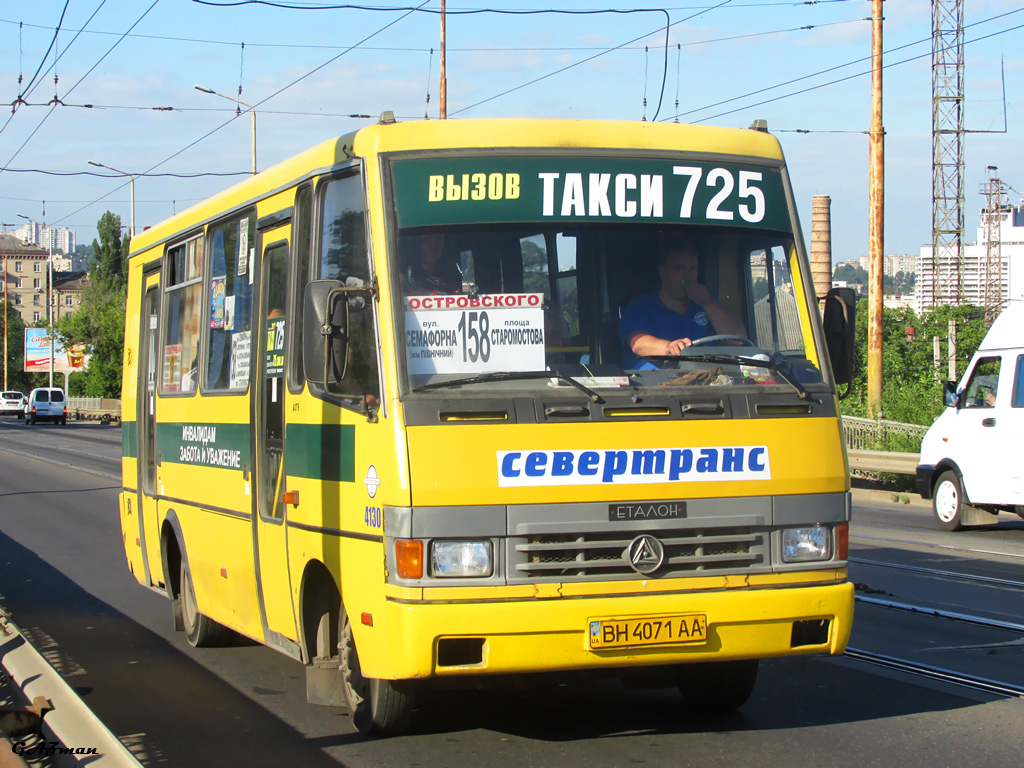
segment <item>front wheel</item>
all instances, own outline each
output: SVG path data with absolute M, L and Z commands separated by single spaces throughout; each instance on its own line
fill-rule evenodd
M 748 660 L 698 663 L 683 666 L 679 670 L 678 687 L 687 705 L 693 709 L 704 713 L 715 714 L 726 714 L 742 706 L 749 699 L 757 679 L 759 659 Z
M 962 484 L 957 474 L 951 470 L 947 470 L 940 475 L 933 493 L 933 510 L 938 528 L 944 531 L 957 531 L 963 529 L 963 513 L 965 504 Z
M 351 625 L 346 612 L 342 607 L 340 618 L 339 641 L 339 658 L 344 696 L 354 725 L 360 733 L 366 736 L 387 736 L 400 734 L 406 730 L 410 722 L 413 706 L 413 683 L 366 678 L 362 674 Z

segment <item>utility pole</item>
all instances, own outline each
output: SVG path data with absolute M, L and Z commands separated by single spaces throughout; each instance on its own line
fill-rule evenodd
M 869 304 L 868 327 L 868 408 L 870 418 L 876 418 L 881 409 L 882 381 L 882 353 L 884 213 L 884 131 L 882 120 L 882 0 L 872 0 L 872 120 L 870 134 L 869 187 Z
M 981 185 L 981 192 L 986 198 L 986 207 L 983 215 L 986 241 L 986 255 L 984 271 L 984 302 L 986 326 L 990 326 L 1001 312 L 1003 299 L 1003 263 L 1001 249 L 1001 222 L 1004 208 L 1003 201 L 1003 184 L 996 174 L 997 166 L 987 166 L 987 172 L 989 177 L 987 182 Z
M 948 321 L 948 354 L 949 358 L 948 363 L 948 375 L 950 381 L 958 381 L 956 360 L 957 348 L 957 335 L 956 322 L 953 318 Z
M 441 0 L 440 13 L 440 82 L 439 105 L 439 112 L 440 119 L 446 119 L 447 107 L 446 78 L 446 5 L 445 0 Z

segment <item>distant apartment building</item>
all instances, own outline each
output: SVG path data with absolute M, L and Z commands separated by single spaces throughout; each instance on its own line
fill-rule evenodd
M 901 271 L 907 274 L 914 272 L 917 266 L 918 256 L 914 255 L 889 255 L 883 257 L 883 274 L 890 277 L 894 277 Z M 869 257 L 861 257 L 859 258 L 850 259 L 847 263 L 854 267 L 869 271 Z
M 49 305 L 47 300 L 49 280 L 48 250 L 25 242 L 16 236 L 0 234 L 0 302 L 5 297 L 27 325 L 49 319 Z M 58 268 L 69 260 L 54 258 L 52 303 L 55 319 L 68 314 L 80 305 L 85 281 L 85 273 L 71 273 Z
M 1024 302 L 1024 205 L 1003 206 L 994 214 L 999 217 L 999 240 L 998 259 L 994 259 L 991 268 L 991 275 L 999 290 L 1003 307 L 1009 301 Z M 962 264 L 962 291 L 963 303 L 984 307 L 986 298 L 986 283 L 989 276 L 988 243 L 985 224 L 988 211 L 982 210 L 982 226 L 978 226 L 977 243 L 964 246 Z M 938 301 L 933 301 L 933 289 L 936 277 L 932 257 L 932 245 L 922 246 L 917 265 L 915 312 L 919 313 L 937 304 L 952 303 L 947 295 L 948 289 L 940 283 L 935 292 L 939 297 Z
M 49 252 L 51 240 L 54 253 L 72 254 L 76 246 L 76 233 L 74 229 L 62 227 L 44 227 L 40 223 L 32 221 L 14 230 L 13 235 L 25 242 L 39 247 Z
M 0 302 L 4 295 L 27 325 L 47 317 L 46 291 L 48 280 L 48 251 L 31 244 L 27 244 L 17 236 L 0 234 Z
M 907 274 L 915 272 L 917 268 L 917 263 L 919 256 L 910 254 L 912 255 L 891 255 L 883 257 L 883 274 L 890 277 L 895 277 L 900 272 Z

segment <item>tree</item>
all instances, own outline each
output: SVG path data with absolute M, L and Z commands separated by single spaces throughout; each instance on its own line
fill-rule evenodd
M 18 390 L 26 393 L 35 386 L 33 382 L 33 376 L 24 371 L 24 333 L 25 325 L 13 304 L 9 301 L 5 303 L 0 302 L 5 308 L 7 319 L 7 346 L 8 352 L 6 362 L 8 366 L 7 375 L 7 387 L 12 390 Z
M 81 386 L 83 395 L 95 397 L 120 398 L 121 389 L 129 239 L 121 237 L 120 217 L 106 211 L 97 224 L 99 242 L 93 241 L 94 260 L 79 308 L 74 312 L 59 319 L 56 329 L 65 347 L 73 343 L 85 343 L 90 349 L 91 358 L 88 367 L 76 384 L 76 390 Z
M 130 242 L 127 236 L 121 237 L 121 218 L 107 210 L 97 223 L 98 241 L 94 240 L 92 245 L 93 253 L 93 260 L 90 272 L 90 281 L 102 284 L 112 289 L 124 288 L 127 283 L 128 254 Z
M 933 355 L 932 337 L 939 336 L 942 351 L 948 350 L 948 326 L 951 319 L 955 321 L 957 329 L 956 371 L 961 374 L 983 339 L 986 331 L 983 309 L 965 304 L 961 306 L 941 306 L 927 311 L 919 318 L 911 308 L 883 309 L 882 417 L 891 421 L 930 425 L 943 409 L 942 391 L 948 368 L 946 358 L 940 359 L 940 367 L 937 371 Z M 862 300 L 857 307 L 857 342 L 850 396 L 841 403 L 844 414 L 852 416 L 867 416 L 867 330 L 868 300 Z M 914 327 L 913 340 L 908 341 L 908 327 Z

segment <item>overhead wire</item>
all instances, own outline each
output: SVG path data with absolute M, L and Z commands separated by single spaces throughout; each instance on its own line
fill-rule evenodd
M 554 71 L 462 108 L 449 113 L 449 115 L 458 114 L 537 83 L 589 62 L 651 36 L 654 32 L 649 32 L 620 45 L 605 49 L 594 55 L 560 68 Z M 666 16 L 665 36 L 666 34 L 664 68 L 658 110 L 652 120 L 656 120 L 661 107 L 667 73 L 669 29 L 705 13 L 708 10 L 715 10 L 729 4 L 733 0 L 722 0 L 724 1 L 709 9 L 702 10 L 677 22 L 671 22 L 671 18 L 667 11 L 663 11 Z M 656 9 L 645 9 L 649 12 Z
M 41 71 L 56 43 L 65 16 L 71 0 L 66 0 L 64 7 L 50 43 L 39 64 L 36 71 L 22 90 L 21 96 L 29 93 L 36 83 Z
M 871 60 L 872 56 L 865 56 L 857 59 L 764 88 L 697 108 L 685 111 L 666 119 L 670 120 L 710 109 L 800 82 L 867 61 Z M 1013 10 L 965 25 L 965 29 L 994 21 L 1024 11 L 1024 7 Z M 904 49 L 931 42 L 931 36 L 885 50 L 884 55 L 890 55 Z M 844 78 L 800 91 L 794 92 L 789 95 L 797 95 L 866 74 L 862 72 L 850 77 Z M 732 110 L 708 117 L 701 118 L 701 122 L 730 114 L 739 110 Z M 768 101 L 750 105 L 748 106 L 759 106 L 779 99 L 773 99 Z M 927 53 L 907 60 L 911 61 L 931 54 Z
M 701 118 L 694 122 L 704 122 L 708 120 L 712 120 L 744 110 L 804 94 L 870 74 L 874 70 L 870 69 L 831 81 L 750 104 L 730 110 Z M 964 42 L 964 46 L 1024 28 L 1024 24 L 998 31 Z M 883 64 L 882 69 L 887 69 L 931 56 L 931 50 L 924 53 L 904 59 L 900 61 Z
M 319 71 L 358 47 L 364 42 L 381 34 L 410 15 L 410 11 L 389 22 L 375 31 L 370 33 L 361 40 L 268 96 L 254 104 L 250 109 L 255 109 Z M 237 119 L 239 115 L 235 114 L 232 118 L 206 133 L 149 168 L 144 174 L 149 174 L 153 171 L 219 131 Z M 75 215 L 101 201 L 129 183 L 125 182 L 101 197 L 58 220 L 58 222 Z M 425 5 L 430 0 L 425 0 L 421 5 Z
M 0 175 L 4 172 L 3 167 L 9 166 L 36 134 L 57 107 L 56 99 L 50 109 L 21 145 L 0 169 Z M 124 39 L 123 35 L 91 66 L 66 93 L 65 96 L 69 96 Z M 157 4 L 160 0 L 153 0 L 152 4 L 131 26 L 128 31 L 135 28 Z
M 570 52 L 604 50 L 605 46 L 489 46 L 463 47 L 447 46 L 448 53 L 517 52 Z M 738 40 L 801 30 L 816 29 L 862 21 L 858 18 L 854 19 L 770 31 L 744 34 L 683 43 L 683 47 Z M 235 47 L 241 44 L 236 40 L 223 40 L 140 34 L 128 35 L 134 39 Z M 305 43 L 274 43 L 249 41 L 243 44 L 250 48 L 272 48 L 302 50 L 342 50 L 347 46 Z M 431 47 L 361 46 L 360 50 L 374 52 L 430 53 Z M 118 35 L 122 33 L 108 31 L 88 30 L 89 35 Z M 0 23 L 19 24 L 24 23 L 0 19 Z M 53 29 L 45 26 L 25 24 L 40 29 Z M 725 9 L 732 9 L 735 5 L 728 5 Z M 637 46 L 634 50 L 640 50 L 644 46 Z M 797 3 L 802 6 L 808 3 Z M 622 50 L 629 50 L 628 46 Z

